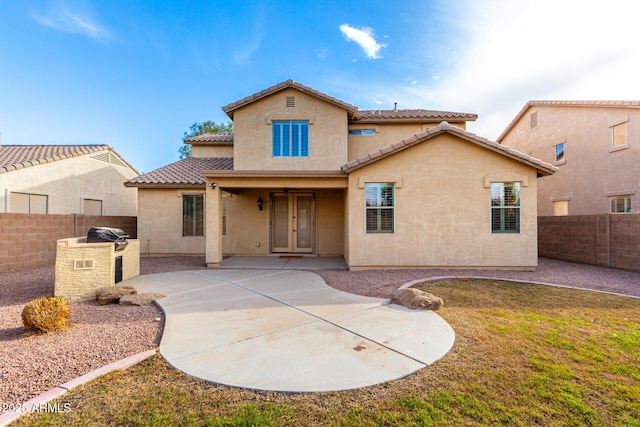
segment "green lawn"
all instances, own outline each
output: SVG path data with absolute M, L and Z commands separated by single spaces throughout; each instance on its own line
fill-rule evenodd
M 456 331 L 456 341 L 452 350 L 436 363 L 403 379 L 367 388 L 343 392 L 292 394 L 252 391 L 208 384 L 172 369 L 157 355 L 126 371 L 113 372 L 65 395 L 57 402 L 70 404 L 71 411 L 66 413 L 33 414 L 21 419 L 17 425 L 143 425 L 274 426 L 305 425 L 368 426 L 386 425 L 423 426 L 507 425 L 512 426 L 640 426 L 640 300 L 584 291 L 490 280 L 451 280 L 415 285 L 444 298 L 445 306 L 439 313 Z

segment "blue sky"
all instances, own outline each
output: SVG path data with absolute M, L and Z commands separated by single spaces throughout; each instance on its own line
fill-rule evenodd
M 183 134 L 195 121 L 228 121 L 220 107 L 290 78 L 363 109 L 388 108 L 421 108 L 476 113 L 480 118 L 468 130 L 494 140 L 528 100 L 557 99 L 640 99 L 640 38 L 637 33 L 640 4 L 634 0 L 610 0 L 605 3 L 563 0 L 376 1 L 202 1 L 0 0 L 0 131 L 3 144 L 109 144 L 141 172 L 147 172 L 177 160 Z

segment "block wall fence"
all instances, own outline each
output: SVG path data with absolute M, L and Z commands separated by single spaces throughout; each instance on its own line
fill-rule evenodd
M 538 252 L 541 257 L 549 258 L 573 262 L 634 271 L 640 271 L 640 214 L 604 214 L 600 215 L 556 216 L 538 217 Z
M 91 227 L 100 226 L 119 228 L 128 233 L 132 239 L 137 239 L 137 216 L 94 216 L 79 214 L 62 215 L 44 214 L 32 214 L 0 213 L 0 273 L 16 270 L 49 265 L 54 266 L 56 259 L 56 243 L 58 239 L 85 236 Z

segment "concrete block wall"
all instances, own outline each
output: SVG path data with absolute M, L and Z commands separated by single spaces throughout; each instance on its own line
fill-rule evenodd
M 76 214 L 67 215 L 0 213 L 0 273 L 4 272 L 48 265 L 54 265 L 56 257 L 56 242 L 60 239 L 85 235 L 91 226 L 103 226 L 120 228 L 128 232 L 133 240 L 137 237 L 137 217 L 103 216 L 91 216 Z
M 555 216 L 538 217 L 538 256 L 578 263 L 636 271 L 640 271 L 640 214 L 605 214 L 601 215 Z

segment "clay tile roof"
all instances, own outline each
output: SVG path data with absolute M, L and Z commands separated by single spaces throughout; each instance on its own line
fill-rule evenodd
M 204 170 L 233 170 L 233 158 L 204 158 L 188 157 L 155 170 L 149 173 L 130 179 L 124 183 L 126 187 L 143 187 L 148 186 L 152 187 L 156 186 L 160 187 L 165 186 L 204 186 L 206 183 L 206 179 L 200 172 Z
M 0 148 L 0 173 L 4 173 L 10 171 L 69 158 L 76 157 L 92 153 L 110 150 L 109 145 L 2 145 Z
M 190 143 L 197 142 L 203 142 L 226 143 L 233 143 L 234 139 L 234 133 L 205 133 L 200 135 L 198 135 L 187 139 L 184 141 Z M 222 145 L 228 145 L 226 144 L 219 144 Z
M 367 165 L 390 155 L 392 155 L 409 147 L 425 141 L 435 136 L 445 132 L 455 134 L 461 138 L 478 145 L 521 162 L 535 168 L 543 175 L 550 175 L 559 170 L 551 165 L 518 151 L 481 137 L 456 126 L 452 126 L 448 123 L 444 121 L 437 126 L 430 128 L 425 131 L 384 148 L 360 157 L 341 166 L 341 170 L 346 173 Z
M 569 106 L 578 107 L 603 108 L 640 108 L 640 101 L 638 100 L 585 100 L 581 101 L 561 100 L 533 100 L 526 103 L 524 107 L 519 112 L 495 141 L 500 142 L 520 119 L 525 114 L 528 109 L 534 106 L 557 107 L 565 107 Z
M 300 91 L 316 97 L 345 109 L 353 115 L 358 109 L 357 107 L 337 99 L 314 89 L 289 79 L 256 93 L 222 107 L 222 110 L 233 120 L 233 111 L 260 99 L 289 88 L 294 88 Z
M 395 109 L 393 110 L 359 110 L 356 114 L 353 120 L 354 122 L 363 121 L 387 120 L 392 119 L 396 120 L 403 119 L 408 119 L 421 120 L 428 119 L 441 120 L 461 119 L 467 121 L 472 121 L 478 119 L 476 114 L 453 112 L 431 110 L 419 109 L 403 109 L 401 110 Z

